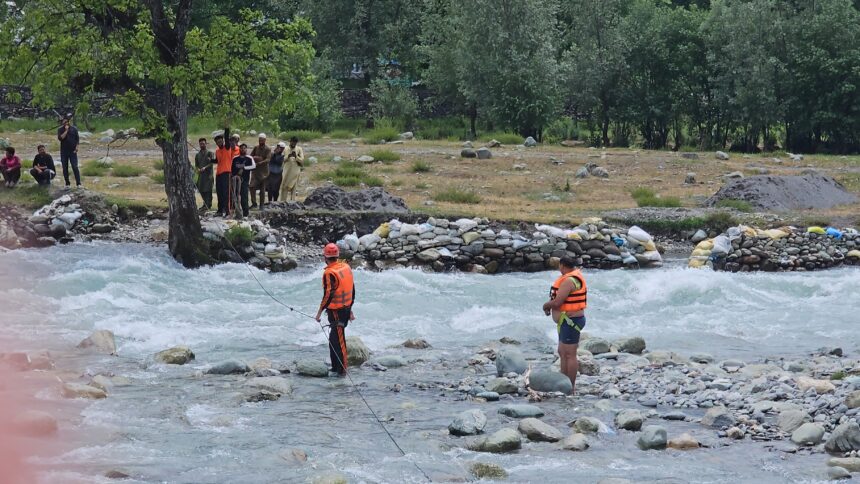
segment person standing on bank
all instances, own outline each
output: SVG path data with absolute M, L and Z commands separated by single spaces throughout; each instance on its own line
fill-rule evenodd
M 584 312 L 587 306 L 587 286 L 584 276 L 576 266 L 574 259 L 569 256 L 564 256 L 559 263 L 559 269 L 562 275 L 552 284 L 550 292 L 550 299 L 543 306 L 544 313 L 551 316 L 557 327 L 559 339 L 558 350 L 560 358 L 560 372 L 569 377 L 572 387 L 571 394 L 574 394 L 578 369 L 577 352 L 581 334 L 586 322 Z
M 70 163 L 72 168 L 77 186 L 81 187 L 81 177 L 78 165 L 78 148 L 80 140 L 77 128 L 71 124 L 72 114 L 67 114 L 63 119 L 57 135 L 60 145 L 60 156 L 66 188 L 70 186 L 70 180 L 68 168 Z
M 239 148 L 225 143 L 225 135 L 218 135 L 214 137 L 217 147 L 215 153 L 215 157 L 217 165 L 216 170 L 217 211 L 219 216 L 226 216 L 229 208 L 230 192 L 230 183 L 232 164 L 232 159 L 239 155 Z
M 34 178 L 39 186 L 49 186 L 56 174 L 54 161 L 51 155 L 47 153 L 45 145 L 41 144 L 37 146 L 37 154 L 34 158 L 32 167 L 30 171 L 31 176 Z
M 269 198 L 269 202 L 273 202 L 278 201 L 283 172 L 283 167 L 285 160 L 285 150 L 287 145 L 283 142 L 279 142 L 273 152 L 269 164 L 269 175 L 267 179 L 266 186 L 267 193 Z
M 284 164 L 283 177 L 281 187 L 280 197 L 282 201 L 295 200 L 295 191 L 304 160 L 303 148 L 297 146 L 298 138 L 294 136 L 290 139 L 289 148 Z
M 250 182 L 251 198 L 251 208 L 258 208 L 257 199 L 257 193 L 259 190 L 260 200 L 259 205 L 260 209 L 265 203 L 267 184 L 267 179 L 269 175 L 269 162 L 272 155 L 272 149 L 266 144 L 267 138 L 266 134 L 260 133 L 258 137 L 258 145 L 252 149 L 251 156 L 254 160 L 256 167 L 252 173 Z
M 339 249 L 336 244 L 330 243 L 324 247 L 323 254 L 326 266 L 323 276 L 323 298 L 315 318 L 317 322 L 321 321 L 322 311 L 326 311 L 329 324 L 329 343 L 330 357 L 332 364 L 330 371 L 341 376 L 345 375 L 348 369 L 348 358 L 345 337 L 345 329 L 349 322 L 355 319 L 352 309 L 355 298 L 355 289 L 352 271 L 350 267 L 346 262 L 339 260 Z
M 212 204 L 212 196 L 214 180 L 213 166 L 216 165 L 215 154 L 208 150 L 206 138 L 199 138 L 199 150 L 195 157 L 195 168 L 197 172 L 197 188 L 200 193 L 203 200 L 203 205 L 200 210 L 205 211 L 211 210 Z
M 247 155 L 247 145 L 243 143 L 239 145 L 239 155 L 232 159 L 231 178 L 231 190 L 230 209 L 234 211 L 238 210 L 235 205 L 239 200 L 241 204 L 242 217 L 249 217 L 249 206 L 248 202 L 249 194 L 249 185 L 252 172 L 256 166 L 253 158 Z

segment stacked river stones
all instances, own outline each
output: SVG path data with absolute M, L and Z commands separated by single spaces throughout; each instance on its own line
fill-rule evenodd
M 487 219 L 461 219 L 454 221 L 430 217 L 424 223 L 408 224 L 395 219 L 383 224 L 372 233 L 359 237 L 354 233 L 337 242 L 343 251 L 379 269 L 398 265 L 429 266 L 438 271 L 454 268 L 471 272 L 492 273 L 519 271 L 534 272 L 558 267 L 560 257 L 570 256 L 584 267 L 606 269 L 625 267 L 658 267 L 662 265 L 662 258 L 651 236 L 635 225 L 628 230 L 611 227 L 598 218 L 588 219 L 575 228 L 567 229 L 537 224 L 533 232 L 526 233 L 491 227 Z
M 738 225 L 717 237 L 699 242 L 692 254 L 689 263 L 690 267 L 711 267 L 715 270 L 721 270 L 733 272 L 760 271 L 807 271 L 831 268 L 845 264 L 852 265 L 860 265 L 860 233 L 853 229 L 838 230 L 813 227 L 804 230 L 791 227 L 763 230 Z

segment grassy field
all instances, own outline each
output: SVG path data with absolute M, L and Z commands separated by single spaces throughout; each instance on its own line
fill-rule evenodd
M 305 167 L 298 192 L 300 200 L 316 187 L 333 182 L 352 189 L 366 185 L 383 186 L 390 192 L 404 198 L 412 209 L 430 214 L 481 216 L 499 219 L 566 223 L 609 210 L 642 206 L 670 206 L 695 207 L 722 186 L 724 175 L 737 170 L 751 176 L 764 168 L 775 174 L 799 174 L 804 169 L 813 167 L 834 177 L 855 193 L 860 192 L 860 156 L 809 156 L 797 163 L 783 153 L 751 155 L 732 154 L 729 161 L 718 161 L 711 152 L 699 153 L 699 160 L 682 159 L 678 153 L 632 149 L 565 148 L 559 145 L 546 145 L 525 149 L 508 144 L 492 149 L 493 159 L 485 160 L 460 158 L 461 142 L 417 140 L 380 147 L 372 144 L 392 135 L 368 130 L 369 140 L 349 138 L 342 128 L 332 136 L 303 131 L 302 138 L 316 138 L 302 143 L 306 158 L 313 156 L 320 161 Z M 107 170 L 94 162 L 107 154 L 107 145 L 98 141 L 99 135 L 95 133 L 80 149 L 85 186 L 113 197 L 151 206 L 167 206 L 160 170 L 161 152 L 152 140 L 133 140 L 109 150 L 115 164 Z M 0 137 L 9 139 L 29 167 L 37 144 L 44 143 L 58 162 L 58 143 L 52 131 L 36 132 L 8 124 Z M 857 220 L 860 204 L 825 211 L 799 214 L 820 219 Z M 590 161 L 609 170 L 610 177 L 578 179 L 574 176 L 578 168 Z M 190 125 L 196 129 L 188 136 L 194 146 L 199 136 L 211 137 L 211 124 L 198 120 Z M 343 164 L 367 153 L 385 160 L 369 164 Z M 134 125 L 118 121 L 99 120 L 100 128 L 125 129 Z M 694 172 L 698 184 L 686 185 L 683 180 L 688 172 Z M 741 203 L 728 203 L 726 207 L 744 210 L 748 208 Z M 280 138 L 270 134 L 268 143 L 273 146 Z M 257 141 L 247 134 L 242 140 L 250 144 Z M 502 132 L 485 137 L 502 139 Z M 0 195 L 0 202 L 9 201 L 9 195 Z M 330 160 L 340 156 L 344 161 L 339 164 Z M 26 184 L 33 181 L 25 174 Z M 515 141 L 508 135 L 504 141 Z

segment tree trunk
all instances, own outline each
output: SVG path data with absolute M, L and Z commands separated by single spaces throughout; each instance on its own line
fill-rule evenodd
M 203 237 L 196 204 L 195 190 L 191 166 L 188 160 L 187 135 L 187 100 L 183 97 L 172 94 L 169 86 L 164 89 L 166 122 L 169 138 L 157 140 L 163 151 L 164 163 L 165 187 L 169 208 L 169 232 L 168 243 L 170 252 L 176 260 L 186 267 L 197 267 L 213 262 L 206 250 L 207 244 Z
M 472 139 L 475 140 L 477 139 L 476 126 L 477 112 L 477 108 L 474 104 L 470 106 L 468 114 L 470 119 L 470 134 Z

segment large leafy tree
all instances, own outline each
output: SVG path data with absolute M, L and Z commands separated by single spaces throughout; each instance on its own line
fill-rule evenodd
M 205 111 L 219 117 L 227 128 L 235 118 L 274 120 L 278 114 L 288 113 L 309 102 L 312 79 L 309 68 L 314 52 L 311 43 L 313 32 L 308 22 L 301 20 L 284 23 L 268 19 L 254 11 L 227 12 L 230 16 L 213 15 L 203 26 L 191 26 L 196 13 L 190 0 L 167 2 L 160 0 L 71 0 L 60 4 L 51 0 L 6 2 L 7 13 L 0 20 L 0 82 L 31 86 L 35 102 L 49 107 L 59 98 L 77 97 L 79 110 L 87 110 L 90 97 L 103 92 L 113 93 L 113 105 L 125 113 L 139 117 L 143 123 L 143 136 L 153 137 L 162 150 L 165 163 L 165 186 L 169 207 L 169 248 L 174 257 L 189 268 L 209 262 L 197 212 L 192 175 L 188 160 L 187 117 L 189 103 L 199 104 Z

